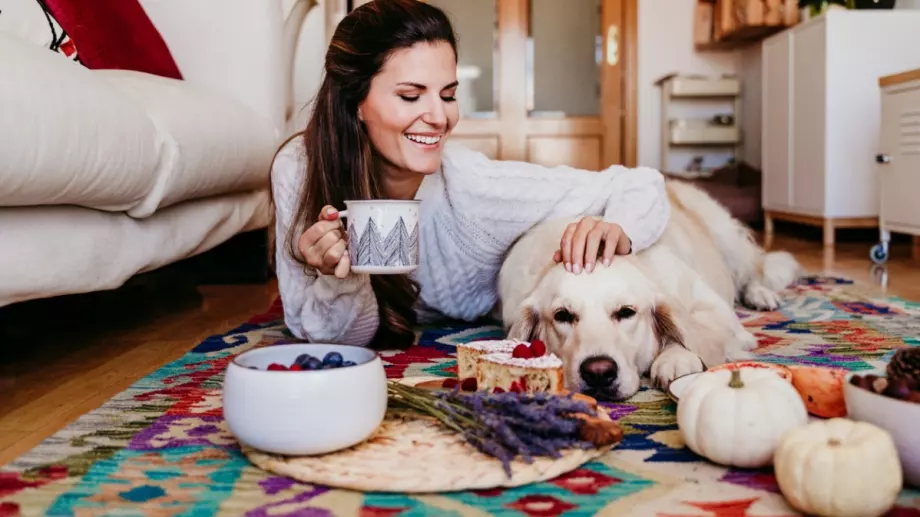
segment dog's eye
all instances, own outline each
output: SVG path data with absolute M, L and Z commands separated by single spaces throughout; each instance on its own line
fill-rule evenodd
M 636 310 L 630 306 L 624 306 L 615 311 L 613 315 L 615 319 L 620 320 L 627 319 L 634 316 L 636 314 Z
M 575 321 L 576 317 L 573 313 L 566 309 L 558 309 L 554 314 L 554 320 L 559 323 L 571 324 Z

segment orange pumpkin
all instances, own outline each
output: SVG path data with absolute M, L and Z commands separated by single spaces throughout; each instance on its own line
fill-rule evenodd
M 826 418 L 845 417 L 847 412 L 843 389 L 846 371 L 841 369 L 824 367 L 806 366 L 791 366 L 792 378 L 793 385 L 800 395 L 809 413 L 816 416 Z

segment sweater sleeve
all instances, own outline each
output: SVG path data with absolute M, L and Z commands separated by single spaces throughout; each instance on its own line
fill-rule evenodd
M 306 268 L 292 257 L 286 244 L 286 235 L 296 213 L 305 167 L 304 151 L 301 139 L 295 138 L 282 147 L 274 159 L 271 169 L 271 175 L 275 214 L 275 242 L 276 274 L 284 310 L 285 323 L 294 335 L 311 342 L 341 343 L 365 346 L 371 341 L 377 330 L 379 323 L 377 302 L 368 276 L 352 273 L 342 280 L 332 275 L 323 275 L 310 268 Z
M 600 171 L 590 171 L 564 166 L 548 167 L 525 162 L 492 160 L 477 152 L 454 146 L 445 156 L 443 170 L 452 202 L 465 216 L 477 222 L 477 226 L 504 245 L 508 245 L 521 234 L 540 222 L 566 217 L 602 216 L 604 220 L 620 225 L 632 244 L 632 253 L 646 249 L 656 242 L 664 232 L 670 215 L 670 206 L 665 189 L 664 176 L 658 171 L 647 167 L 632 168 L 613 166 Z

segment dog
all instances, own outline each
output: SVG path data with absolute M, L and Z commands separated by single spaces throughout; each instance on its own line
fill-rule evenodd
M 751 231 L 704 191 L 687 183 L 668 180 L 665 186 L 672 210 L 665 232 L 654 245 L 638 253 L 616 257 L 608 267 L 599 262 L 592 272 L 571 273 L 552 260 L 566 226 L 579 218 L 553 220 L 538 224 L 515 242 L 504 259 L 498 276 L 499 300 L 496 309 L 509 339 L 529 341 L 540 339 L 563 360 L 567 388 L 610 401 L 627 400 L 640 389 L 640 377 L 647 374 L 656 388 L 665 389 L 674 378 L 750 356 L 757 339 L 743 327 L 734 310 L 736 302 L 757 310 L 775 310 L 781 302 L 780 291 L 797 281 L 802 270 L 789 252 L 766 252 L 754 241 Z

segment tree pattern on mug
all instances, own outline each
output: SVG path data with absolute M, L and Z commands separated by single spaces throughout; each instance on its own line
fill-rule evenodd
M 417 264 L 419 256 L 419 233 L 417 223 L 409 233 L 404 220 L 401 216 L 387 235 L 383 237 L 377 223 L 370 218 L 364 230 L 359 237 L 353 225 L 349 225 L 348 232 L 354 266 L 404 266 Z

